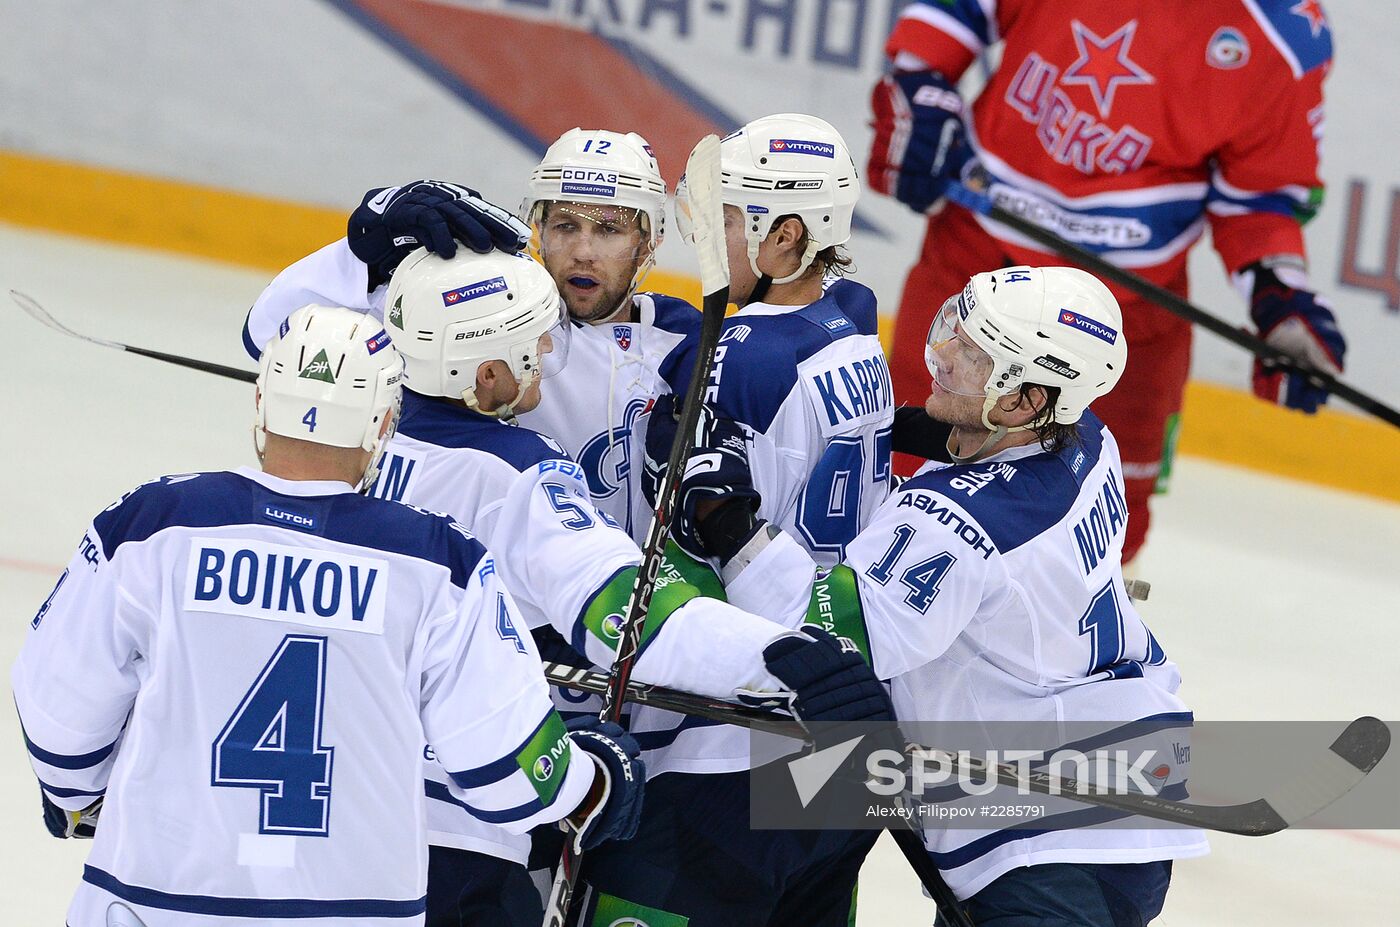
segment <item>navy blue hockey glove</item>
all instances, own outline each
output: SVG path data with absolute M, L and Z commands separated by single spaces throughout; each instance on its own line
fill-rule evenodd
M 712 556 L 726 562 L 752 534 L 761 497 L 753 487 L 745 430 L 735 421 L 715 415 L 708 407 L 703 407 L 698 425 L 695 442 L 682 481 L 671 531 L 672 540 L 686 553 L 702 559 Z M 673 393 L 657 398 L 647 422 L 643 490 L 648 504 L 654 508 L 678 426 L 677 417 L 679 402 Z
M 639 757 L 640 748 L 635 739 L 615 723 L 602 721 L 594 716 L 580 716 L 567 721 L 569 733 L 575 747 L 598 760 L 603 772 L 601 794 L 594 798 L 595 789 L 590 791 L 588 807 L 582 814 L 571 815 L 566 822 L 578 852 L 589 850 L 608 840 L 627 840 L 635 834 L 640 817 L 645 779 L 645 766 Z
M 525 247 L 531 237 L 529 227 L 507 211 L 481 198 L 475 190 L 446 182 L 423 180 L 401 186 L 368 191 L 359 207 L 351 214 L 347 226 L 347 239 L 353 254 L 370 268 L 369 287 L 371 291 L 387 281 L 402 260 L 420 245 L 446 259 L 455 255 L 458 240 L 480 254 L 496 249 L 514 253 Z
M 919 213 L 926 211 L 943 196 L 950 181 L 958 180 L 972 155 L 962 118 L 965 106 L 955 87 L 935 71 L 908 71 L 885 75 L 872 91 L 873 125 L 875 132 L 867 168 L 867 181 L 873 190 L 894 197 Z
M 852 641 L 833 635 L 820 627 L 809 625 L 801 628 L 801 634 L 781 637 L 764 649 L 765 664 L 769 672 L 783 682 L 795 695 L 791 707 L 794 714 L 808 729 L 818 749 L 865 734 L 865 749 L 885 748 L 903 752 L 903 741 L 895 724 L 894 710 L 889 694 Z
M 1275 270 L 1262 263 L 1255 263 L 1242 271 L 1253 274 L 1250 312 L 1262 339 L 1272 347 L 1302 360 L 1318 369 L 1336 375 L 1342 373 L 1346 344 L 1331 308 L 1314 293 L 1293 287 L 1281 280 Z M 1303 375 L 1285 372 L 1269 362 L 1256 358 L 1253 370 L 1253 390 L 1260 398 L 1309 413 L 1315 413 L 1328 396 L 1328 391 Z
M 41 788 L 41 796 L 45 826 L 53 837 L 64 839 L 70 838 L 83 839 L 90 839 L 94 837 L 103 802 L 102 796 L 86 807 L 78 811 L 68 811 L 53 803 Z

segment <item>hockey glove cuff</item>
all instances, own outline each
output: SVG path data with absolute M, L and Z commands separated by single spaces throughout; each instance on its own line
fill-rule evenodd
M 41 787 L 41 796 L 45 826 L 52 836 L 61 839 L 93 839 L 104 799 L 100 797 L 83 809 L 74 811 L 63 809 L 50 800 Z
M 1336 375 L 1343 369 L 1346 344 L 1330 306 L 1321 298 L 1303 287 L 1307 282 L 1300 269 L 1286 264 L 1276 264 L 1266 260 L 1248 266 L 1240 272 L 1242 279 L 1249 283 L 1251 316 L 1263 340 L 1271 346 L 1317 369 Z M 1270 361 L 1256 359 L 1253 370 L 1253 389 L 1260 398 L 1312 414 L 1326 401 L 1329 392 L 1303 374 L 1283 371 Z
M 616 724 L 588 716 L 581 716 L 566 722 L 573 745 L 593 759 L 598 768 L 598 778 L 583 806 L 560 824 L 571 834 L 577 852 L 589 850 L 608 840 L 627 840 L 635 834 L 640 818 L 645 778 L 645 766 L 639 757 L 640 749 L 635 739 Z

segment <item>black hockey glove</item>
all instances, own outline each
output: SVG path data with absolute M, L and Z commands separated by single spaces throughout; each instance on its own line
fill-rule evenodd
M 441 181 L 421 180 L 399 187 L 370 190 L 347 223 L 347 240 L 354 255 L 369 267 L 369 291 L 387 282 L 399 263 L 420 245 L 445 259 L 455 255 L 458 240 L 480 254 L 496 249 L 512 253 L 520 251 L 530 241 L 530 228 L 504 209 L 483 199 L 472 189 Z
M 695 442 L 681 484 L 676 513 L 671 529 L 672 537 L 682 550 L 701 559 L 713 556 L 725 562 L 751 537 L 757 523 L 756 515 L 761 499 L 753 486 L 744 428 L 735 421 L 717 416 L 705 406 L 698 422 Z M 642 482 L 647 503 L 654 507 L 677 431 L 677 398 L 671 393 L 658 398 L 649 415 L 645 440 L 645 469 Z
M 53 803 L 41 787 L 41 794 L 44 822 L 51 835 L 60 839 L 74 838 L 79 839 L 93 839 L 95 832 L 104 799 L 100 797 L 83 809 L 75 811 L 68 811 Z

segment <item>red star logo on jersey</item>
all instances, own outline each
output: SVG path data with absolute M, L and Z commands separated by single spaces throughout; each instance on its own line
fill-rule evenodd
M 1326 24 L 1325 16 L 1317 0 L 1301 0 L 1288 10 L 1292 13 L 1307 19 L 1311 33 L 1314 38 L 1318 37 Z
M 1104 39 L 1075 19 L 1072 23 L 1074 40 L 1079 52 L 1079 58 L 1065 71 L 1060 83 L 1068 85 L 1078 84 L 1087 85 L 1090 89 L 1101 118 L 1108 117 L 1119 84 L 1154 84 L 1156 79 L 1129 57 L 1129 49 L 1137 27 L 1136 20 L 1130 21 Z

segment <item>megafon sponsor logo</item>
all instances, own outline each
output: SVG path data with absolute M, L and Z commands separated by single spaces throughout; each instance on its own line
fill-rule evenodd
M 1080 315 L 1068 309 L 1061 309 L 1058 318 L 1059 322 L 1087 333 L 1110 344 L 1115 343 L 1118 336 L 1117 331 L 1092 319 Z
M 808 140 L 775 138 L 770 140 L 769 150 L 772 152 L 802 154 L 834 159 L 835 155 L 835 148 L 833 144 Z
M 467 301 L 497 293 L 506 291 L 508 287 L 504 277 L 498 276 L 493 278 L 451 290 L 442 293 L 444 306 L 453 306 L 463 301 Z

